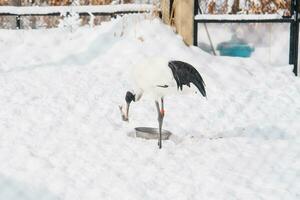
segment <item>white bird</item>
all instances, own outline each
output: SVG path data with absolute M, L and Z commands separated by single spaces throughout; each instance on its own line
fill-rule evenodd
M 170 61 L 164 58 L 156 58 L 152 59 L 148 59 L 144 60 L 135 66 L 133 68 L 132 77 L 136 84 L 136 88 L 133 92 L 127 91 L 125 98 L 126 103 L 125 108 L 122 106 L 120 106 L 120 110 L 124 121 L 128 121 L 129 117 L 129 108 L 132 101 L 136 102 L 136 101 L 140 100 L 143 95 L 147 94 L 154 99 L 158 114 L 159 132 L 159 140 L 158 144 L 161 149 L 161 135 L 163 120 L 165 114 L 164 107 L 164 97 L 171 94 L 176 93 L 179 89 L 183 91 L 183 85 L 190 87 L 190 83 L 193 83 L 198 89 L 203 96 L 206 97 L 205 84 L 201 76 L 197 70 L 191 65 L 187 63 L 182 61 L 172 60 Z

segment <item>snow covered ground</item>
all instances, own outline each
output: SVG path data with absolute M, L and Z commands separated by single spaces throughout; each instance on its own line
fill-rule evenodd
M 219 57 L 213 57 L 195 47 L 186 47 L 179 36 L 158 20 L 150 20 L 141 15 L 131 15 L 117 19 L 94 28 L 83 27 L 72 31 L 65 29 L 33 30 L 0 30 L 0 199 L 11 200 L 23 199 L 38 200 L 47 199 L 55 200 L 136 199 L 179 199 L 300 199 L 300 79 L 293 75 L 291 66 L 272 66 L 250 59 Z M 144 100 L 132 105 L 129 124 L 121 121 L 118 105 L 123 104 L 125 92 L 132 87 L 128 70 L 143 57 L 164 56 L 171 59 L 184 60 L 194 65 L 202 75 L 206 83 L 208 98 L 204 100 L 199 93 L 166 97 L 166 114 L 164 128 L 174 133 L 173 139 L 163 142 L 163 149 L 159 150 L 156 141 L 139 139 L 127 136 L 137 126 L 157 126 L 156 112 L 154 102 Z

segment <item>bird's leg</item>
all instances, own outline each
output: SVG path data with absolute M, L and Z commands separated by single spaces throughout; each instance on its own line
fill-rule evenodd
M 161 98 L 161 108 L 160 112 L 162 116 L 162 120 L 163 120 L 165 112 L 164 107 L 164 100 L 165 99 Z
M 163 98 L 161 98 L 161 110 L 158 102 L 159 101 L 155 101 L 156 106 L 158 114 L 159 129 L 159 133 L 158 142 L 159 148 L 162 148 L 162 127 L 164 115 L 164 111 Z
M 161 149 L 162 145 L 162 129 L 163 121 L 165 113 L 164 108 L 164 100 L 165 99 L 161 98 L 161 103 L 160 118 L 160 123 L 159 123 L 160 125 L 159 130 L 160 128 L 160 136 L 159 140 L 160 142 L 159 141 L 160 146 L 159 146 Z
M 162 147 L 161 140 L 162 123 L 162 116 L 160 111 L 160 107 L 158 101 L 155 101 L 156 106 L 158 114 L 159 131 L 158 140 L 158 145 L 160 149 Z

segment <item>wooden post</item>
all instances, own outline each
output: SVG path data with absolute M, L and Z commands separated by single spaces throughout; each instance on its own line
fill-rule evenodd
M 174 20 L 177 33 L 178 33 L 183 37 L 183 41 L 188 45 L 193 45 L 194 43 L 193 39 L 194 31 L 194 0 L 174 0 L 173 7 L 174 5 Z
M 162 19 L 165 24 L 169 24 L 170 26 L 170 22 L 171 6 L 171 1 L 169 0 L 161 0 L 161 5 L 162 15 Z
M 183 37 L 183 41 L 188 45 L 193 45 L 194 43 L 194 31 L 196 30 L 194 26 L 198 26 L 194 24 L 194 4 L 195 0 L 161 0 L 162 18 L 163 22 L 174 27 L 175 27 L 177 33 Z
M 239 10 L 239 0 L 234 0 L 234 2 L 232 6 L 231 13 L 232 14 L 237 14 L 237 13 Z

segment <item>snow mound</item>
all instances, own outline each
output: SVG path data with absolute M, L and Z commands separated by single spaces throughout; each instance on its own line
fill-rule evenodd
M 143 15 L 130 15 L 112 21 L 92 29 L 83 27 L 70 32 L 63 29 L 37 30 L 0 30 L 0 170 L 3 176 L 34 188 L 44 188 L 55 197 L 65 200 L 117 199 L 290 199 L 299 199 L 300 176 L 299 172 L 300 140 L 300 80 L 293 75 L 291 66 L 274 67 L 249 59 L 213 57 L 194 47 L 185 46 L 181 38 L 157 19 L 149 20 Z M 164 128 L 177 135 L 177 141 L 164 141 L 163 150 L 158 150 L 156 141 L 145 140 L 128 137 L 127 133 L 137 126 L 157 126 L 155 104 L 147 99 L 132 105 L 130 124 L 124 123 L 119 114 L 118 105 L 123 103 L 125 92 L 133 87 L 129 76 L 129 68 L 143 58 L 161 56 L 168 58 L 190 62 L 201 73 L 207 86 L 208 99 L 202 98 L 200 94 L 189 94 L 166 97 L 166 115 Z M 1 186 L 0 195 L 7 188 Z

